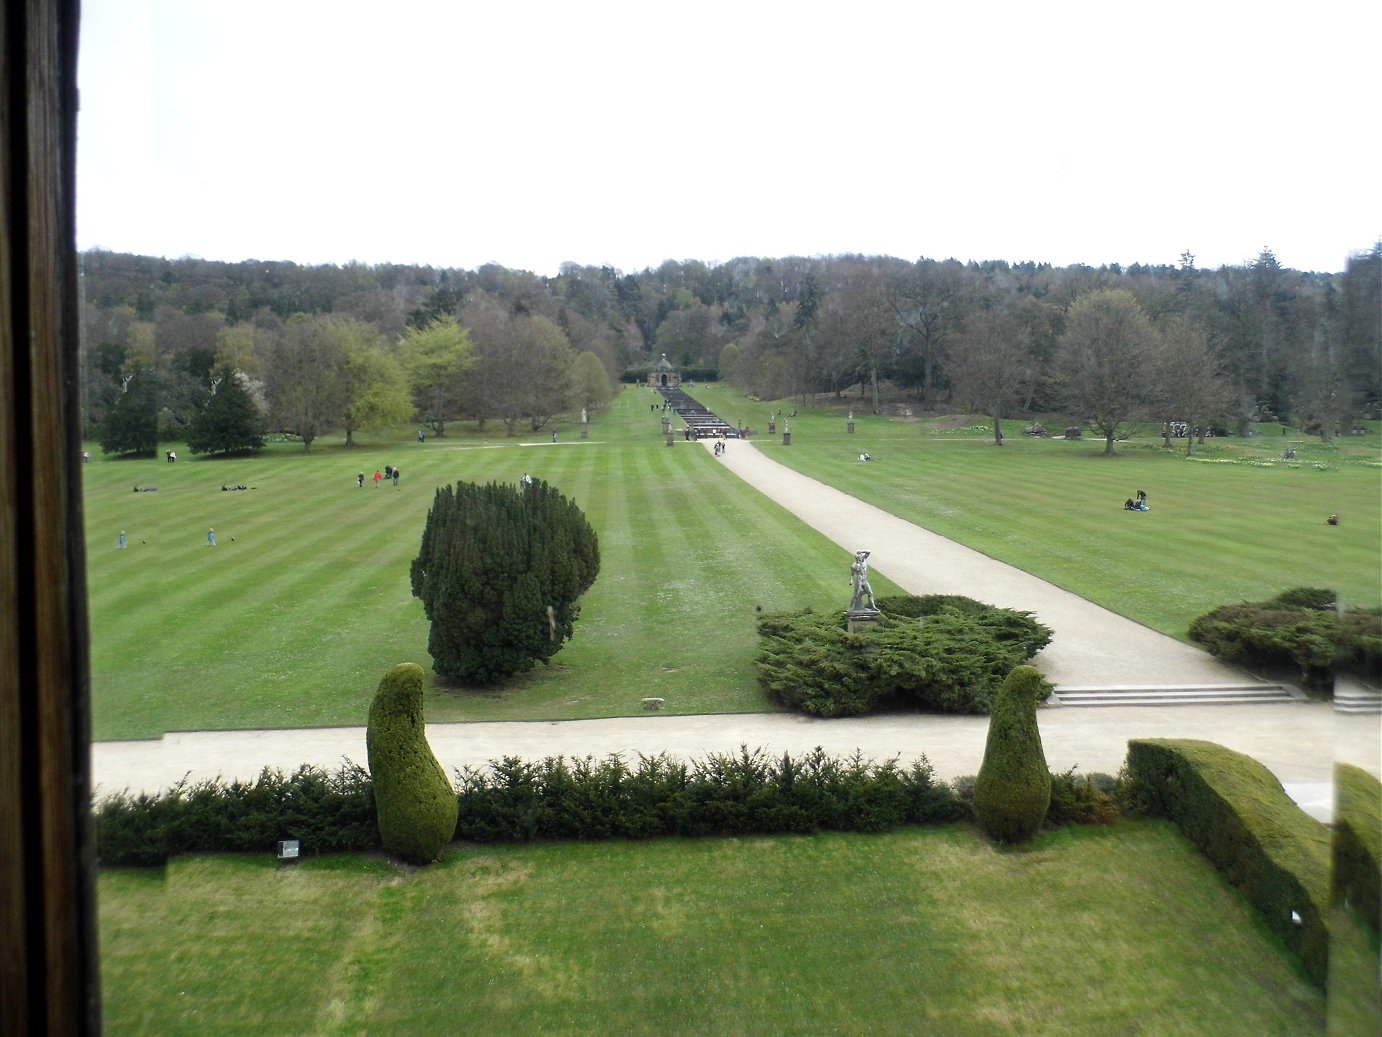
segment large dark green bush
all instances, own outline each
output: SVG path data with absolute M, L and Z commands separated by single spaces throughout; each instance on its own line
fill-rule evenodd
M 426 740 L 423 707 L 424 673 L 418 665 L 406 663 L 395 666 L 382 678 L 370 709 L 366 737 L 369 767 L 373 777 L 379 829 L 384 848 L 409 863 L 426 864 L 436 859 L 455 833 L 458 807 L 455 790 Z
M 764 614 L 759 620 L 760 647 L 757 661 L 758 681 L 770 697 L 788 707 L 822 717 L 860 715 L 882 708 L 906 708 L 942 712 L 983 714 L 990 711 L 998 687 L 1007 673 L 1048 644 L 1052 632 L 1026 613 L 989 606 L 965 597 L 935 595 L 920 597 L 900 596 L 877 599 L 882 616 L 876 627 L 865 632 L 849 633 L 842 613 L 823 615 L 810 611 Z
M 1336 763 L 1334 769 L 1335 803 L 1335 823 L 1333 837 L 1333 888 L 1336 898 L 1347 901 L 1370 927 L 1375 942 L 1382 933 L 1382 782 L 1364 770 L 1350 764 Z
M 1217 656 L 1228 661 L 1262 667 L 1295 666 L 1305 687 L 1326 691 L 1332 688 L 1335 673 L 1353 673 L 1375 681 L 1382 677 L 1382 612 L 1376 610 L 1338 612 L 1334 591 L 1317 588 L 1294 588 L 1264 602 L 1222 606 L 1197 618 L 1190 623 L 1189 637 Z
M 1130 780 L 1136 784 L 1150 813 L 1174 821 L 1228 880 L 1241 889 L 1269 927 L 1301 961 L 1313 981 L 1323 986 L 1328 972 L 1328 935 L 1326 924 L 1330 898 L 1330 843 L 1328 829 L 1296 806 L 1267 768 L 1251 758 L 1214 743 L 1187 739 L 1141 739 L 1129 741 L 1127 765 Z
M 593 584 L 599 569 L 598 537 L 578 507 L 546 483 L 539 481 L 524 486 L 460 484 L 438 489 L 423 534 L 420 552 L 409 570 L 413 595 L 422 599 L 430 626 L 429 647 L 437 674 L 468 683 L 492 684 L 547 660 L 572 636 L 579 609 L 576 600 Z
M 1026 842 L 1040 828 L 1050 805 L 1052 780 L 1045 758 L 1036 716 L 1036 707 L 1044 689 L 1049 695 L 1049 685 L 1035 667 L 1017 666 L 1002 684 L 990 719 L 983 760 L 975 786 L 975 809 L 980 825 L 991 838 L 1006 843 Z

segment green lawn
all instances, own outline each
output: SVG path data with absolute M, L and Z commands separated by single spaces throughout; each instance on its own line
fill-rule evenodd
M 155 737 L 166 730 L 359 725 L 381 674 L 398 661 L 415 661 L 431 672 L 422 604 L 409 593 L 408 576 L 436 486 L 459 480 L 516 482 L 525 471 L 553 483 L 584 510 L 600 536 L 602 572 L 583 602 L 575 637 L 549 665 L 497 692 L 430 688 L 429 721 L 575 718 L 636 713 L 644 696 L 663 696 L 671 713 L 743 712 L 772 709 L 754 681 L 755 608 L 847 606 L 850 556 L 726 472 L 704 449 L 683 443 L 666 448 L 644 390 L 632 390 L 593 423 L 588 443 L 567 426 L 554 446 L 548 433 L 512 439 L 463 431 L 422 445 L 402 437 L 352 450 L 283 444 L 252 460 L 137 461 L 94 458 L 84 469 L 95 737 L 101 739 Z M 388 463 L 401 467 L 400 485 L 376 488 L 369 477 Z M 134 493 L 133 485 L 157 485 L 157 493 Z M 897 592 L 886 580 L 878 580 L 877 593 Z M 250 490 L 222 491 L 220 486 L 244 483 Z M 122 528 L 130 547 L 115 548 Z M 218 546 L 206 544 L 213 526 Z
M 589 443 L 572 427 L 511 439 L 455 426 L 448 437 L 417 444 L 412 429 L 351 449 L 320 442 L 309 456 L 297 444 L 279 444 L 253 460 L 123 461 L 94 456 L 84 468 L 95 732 L 97 739 L 153 737 L 167 730 L 360 725 L 379 676 L 397 661 L 415 661 L 430 672 L 425 617 L 406 580 L 435 486 L 461 479 L 515 481 L 526 471 L 555 484 L 583 508 L 601 537 L 602 572 L 583 602 L 575 639 L 547 666 L 497 691 L 429 688 L 430 721 L 574 718 L 634 714 L 645 695 L 664 696 L 669 713 L 739 712 L 772 709 L 754 682 L 755 608 L 840 608 L 847 604 L 849 555 L 730 475 L 705 450 L 680 440 L 667 449 L 646 388 L 630 388 L 593 423 Z M 939 423 L 857 416 L 857 432 L 847 435 L 842 412 L 819 407 L 793 418 L 793 445 L 761 433 L 756 444 L 769 456 L 1172 635 L 1183 637 L 1190 618 L 1221 603 L 1267 597 L 1290 585 L 1334 586 L 1354 606 L 1382 603 L 1382 451 L 1376 434 L 1329 447 L 1298 437 L 1214 441 L 1196 462 L 1160 449 L 1158 439 L 1133 439 L 1116 458 L 1102 458 L 1100 443 L 1026 439 L 1012 422 L 1006 447 L 994 448 L 978 421 Z M 692 393 L 727 417 L 764 431 L 769 408 L 716 386 L 695 386 Z M 399 488 L 356 485 L 355 476 L 392 463 L 403 469 Z M 1126 513 L 1120 505 L 1140 487 L 1151 495 L 1150 513 Z M 877 593 L 896 593 L 877 557 Z M 1300 463 L 1279 462 L 1284 443 L 1297 447 Z M 129 550 L 114 547 L 121 528 L 128 534 Z M 158 493 L 132 493 L 134 484 L 159 486 Z M 215 526 L 219 546 L 207 547 L 206 531 Z
M 180 858 L 164 872 L 109 871 L 100 878 L 100 926 L 107 1033 L 118 1035 L 491 1033 L 496 1034 L 988 1034 L 1297 1035 L 1323 1031 L 1324 999 L 1255 919 L 1251 910 L 1171 825 L 1159 821 L 1045 834 L 1024 852 L 999 852 L 967 826 L 889 834 L 453 848 L 442 864 L 418 871 L 354 856 L 309 860 L 285 870 L 262 858 Z
M 713 410 L 755 428 L 758 448 L 775 460 L 963 544 L 991 555 L 1163 632 L 1184 639 L 1191 619 L 1221 604 L 1264 599 L 1290 586 L 1329 586 L 1354 608 L 1382 606 L 1382 439 L 1374 422 L 1370 436 L 1341 438 L 1330 445 L 1298 434 L 1282 437 L 1279 425 L 1261 425 L 1258 437 L 1211 439 L 1188 461 L 1182 439 L 1168 452 L 1153 427 L 1119 446 L 1116 457 L 1103 457 L 1103 439 L 1026 438 L 1021 421 L 1005 422 L 1005 446 L 994 446 L 991 425 L 985 418 L 925 420 L 871 416 L 856 398 L 856 432 L 847 433 L 846 401 L 804 409 L 791 421 L 792 445 L 765 433 L 771 411 L 791 412 L 793 403 L 749 401 L 727 387 L 698 385 L 689 391 Z M 1152 511 L 1132 514 L 1121 507 L 1139 489 L 1147 490 Z M 875 556 L 870 563 L 886 573 L 888 559 Z M 1288 446 L 1297 450 L 1297 462 L 1281 459 Z M 1340 515 L 1340 526 L 1325 524 L 1330 514 Z M 858 462 L 865 451 L 874 461 Z

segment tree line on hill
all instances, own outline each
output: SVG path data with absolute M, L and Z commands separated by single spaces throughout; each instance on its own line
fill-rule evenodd
M 1277 420 L 1331 435 L 1382 409 L 1382 241 L 1331 274 L 1283 268 L 1268 248 L 1249 264 L 1200 270 L 1188 251 L 1177 265 L 1088 266 L 856 256 L 740 258 L 721 264 L 670 261 L 637 273 L 567 263 L 554 278 L 488 264 L 473 271 L 406 265 L 300 266 L 291 262 L 172 260 L 95 251 L 82 254 L 84 403 L 87 432 L 120 452 L 153 450 L 160 439 L 184 439 L 218 394 L 248 398 L 267 427 L 299 435 L 307 447 L 321 434 L 418 422 L 440 436 L 453 421 L 502 422 L 507 433 L 541 429 L 557 415 L 606 406 L 613 382 L 664 353 L 679 367 L 716 369 L 722 378 L 761 398 L 840 396 L 859 386 L 858 408 L 878 410 L 887 382 L 921 410 L 970 410 L 993 415 L 997 437 L 1004 417 L 1056 411 L 1103 432 L 1128 419 L 1220 423 L 1243 434 L 1251 421 Z

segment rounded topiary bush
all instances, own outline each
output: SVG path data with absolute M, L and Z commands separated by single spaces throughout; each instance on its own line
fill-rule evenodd
M 1000 687 L 990 720 L 984 756 L 975 787 L 975 809 L 981 826 L 990 837 L 1001 842 L 1013 843 L 1026 841 L 1037 831 L 1047 814 L 1051 797 L 1051 777 L 1045 758 L 1036 717 L 1036 704 L 1050 690 L 1044 678 L 1034 667 L 1023 665 L 1015 668 Z
M 393 667 L 380 682 L 369 713 L 367 736 L 368 763 L 373 779 L 378 823 L 384 848 L 408 863 L 423 864 L 436 860 L 457 829 L 458 805 L 456 793 L 426 739 L 423 712 L 424 671 L 416 664 L 406 663 Z

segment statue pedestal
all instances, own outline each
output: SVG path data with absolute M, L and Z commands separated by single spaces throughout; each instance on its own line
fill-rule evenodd
M 673 433 L 669 430 L 666 434 L 666 445 L 670 447 L 674 446 L 675 439 Z
M 875 628 L 880 620 L 880 610 L 866 608 L 856 609 L 852 608 L 846 611 L 847 629 L 849 633 L 859 633 L 866 632 Z
M 588 439 L 589 435 L 589 428 L 588 423 L 582 423 L 581 428 L 581 439 Z
M 787 446 L 791 445 L 791 432 L 783 432 L 783 445 Z
M 776 434 L 776 425 L 775 420 L 769 419 L 767 430 L 770 435 Z
M 855 424 L 852 420 L 847 423 L 847 432 L 852 435 L 855 431 Z

